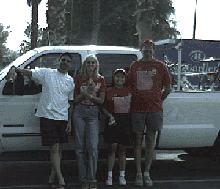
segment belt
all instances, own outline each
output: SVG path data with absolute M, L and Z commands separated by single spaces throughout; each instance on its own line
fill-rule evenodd
M 80 104 L 78 105 L 83 106 L 87 108 L 97 108 L 97 106 L 95 105 L 90 105 Z

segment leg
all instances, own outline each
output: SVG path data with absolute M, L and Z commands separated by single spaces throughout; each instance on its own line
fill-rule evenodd
M 164 112 L 160 111 L 158 112 L 157 112 L 149 114 L 147 122 L 147 126 L 146 141 L 145 159 L 145 172 L 149 172 L 152 162 L 153 155 L 155 146 L 156 144 L 156 140 L 158 131 L 162 130 L 163 124 L 163 113 Z
M 120 172 L 119 181 L 119 185 L 124 186 L 126 185 L 125 174 L 126 158 L 126 147 L 120 144 L 119 147 L 119 164 Z
M 80 114 L 80 107 L 76 107 L 74 111 L 73 118 L 73 122 L 75 129 L 75 150 L 78 164 L 79 178 L 80 182 L 86 182 L 87 180 L 87 168 L 86 155 L 86 151 L 85 134 L 85 128 L 86 124 L 81 115 Z
M 154 150 L 156 143 L 157 131 L 153 131 L 149 130 L 147 132 L 146 138 L 146 142 L 145 157 L 145 172 L 149 172 L 152 162 L 153 154 L 154 154 Z
M 115 159 L 115 155 L 117 148 L 117 143 L 113 143 L 115 144 L 109 144 L 108 155 L 108 171 L 112 171 L 114 165 Z
M 114 165 L 115 159 L 115 155 L 117 148 L 117 143 L 112 143 L 114 144 L 109 144 L 108 151 L 108 179 L 106 181 L 106 186 L 111 186 L 113 185 L 112 180 L 112 170 Z
M 145 124 L 146 114 L 140 113 L 132 113 L 131 115 L 132 121 L 133 133 L 135 133 L 134 150 L 134 155 L 137 172 L 136 179 L 134 183 L 135 186 L 143 186 L 143 180 L 141 168 L 141 162 L 142 144 L 142 140 L 144 128 Z
M 96 180 L 97 165 L 98 157 L 98 150 L 99 132 L 99 125 L 98 116 L 94 116 L 89 116 L 86 127 L 86 137 L 87 147 L 89 159 L 88 171 L 87 178 L 89 180 Z M 96 109 L 91 109 L 91 111 L 96 111 Z M 90 114 L 92 115 L 95 113 L 93 112 Z M 97 110 L 97 115 L 98 115 L 98 108 Z
M 141 133 L 136 133 L 135 143 L 134 150 L 135 164 L 136 164 L 137 174 L 138 175 L 142 174 L 141 167 L 141 161 L 142 145 L 142 140 L 143 134 Z
M 59 181 L 59 184 L 65 185 L 63 175 L 62 177 L 60 162 L 61 161 L 59 153 L 59 143 L 55 143 L 57 144 L 52 145 L 50 149 L 50 158 L 52 166 L 53 167 L 52 170 L 54 169 L 54 171 L 55 171 Z
M 151 166 L 154 152 L 154 150 L 156 143 L 156 139 L 158 131 L 162 129 L 163 121 L 163 112 L 161 111 L 159 112 L 157 112 L 149 114 L 147 122 L 147 130 L 146 137 L 145 162 L 145 167 L 144 178 L 145 186 L 152 186 L 153 184 L 152 180 L 151 180 L 149 171 Z
M 119 167 L 120 171 L 125 171 L 126 161 L 126 147 L 120 144 L 119 145 Z
M 52 164 L 51 174 L 49 178 L 49 183 L 51 183 L 55 181 L 56 173 L 54 166 Z M 59 144 L 59 151 L 60 161 L 62 161 L 62 152 L 63 144 Z

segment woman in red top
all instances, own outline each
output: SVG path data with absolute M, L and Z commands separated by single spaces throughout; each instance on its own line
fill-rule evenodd
M 78 161 L 79 177 L 83 189 L 87 189 L 89 187 L 93 189 L 97 188 L 96 180 L 96 176 L 98 155 L 98 147 L 99 125 L 98 115 L 99 113 L 99 105 L 104 104 L 105 92 L 104 93 L 105 85 L 105 81 L 104 77 L 99 74 L 99 63 L 95 55 L 88 55 L 83 63 L 82 67 L 79 74 L 75 78 L 75 97 L 74 101 L 75 103 L 75 107 L 73 117 L 73 122 L 75 130 L 75 148 L 77 160 Z M 86 152 L 88 152 L 89 159 L 87 167 Z
M 108 178 L 106 181 L 106 185 L 111 186 L 112 184 L 112 171 L 114 164 L 115 157 L 115 153 L 117 149 L 117 145 L 119 144 L 119 164 L 120 170 L 119 185 L 126 185 L 125 175 L 126 155 L 126 146 L 132 145 L 131 132 L 130 104 L 131 104 L 132 93 L 130 89 L 124 86 L 126 79 L 126 71 L 123 69 L 117 69 L 114 74 L 114 87 L 106 89 L 106 99 L 103 110 L 103 113 L 108 116 L 105 126 L 104 142 L 109 144 L 108 163 Z

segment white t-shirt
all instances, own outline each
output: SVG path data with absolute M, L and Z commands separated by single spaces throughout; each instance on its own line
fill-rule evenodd
M 68 100 L 73 100 L 73 98 L 75 86 L 73 78 L 67 74 L 60 73 L 57 69 L 43 68 L 42 68 L 31 69 L 32 73 L 32 79 L 36 81 L 37 83 L 42 84 L 42 92 L 38 105 L 37 111 L 35 115 L 38 117 L 42 117 L 55 120 L 68 120 L 68 109 L 70 106 Z

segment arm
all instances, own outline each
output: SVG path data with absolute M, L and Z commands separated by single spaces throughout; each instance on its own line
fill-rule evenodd
M 76 104 L 80 102 L 80 100 L 84 97 L 82 96 L 84 95 L 80 94 L 77 96 L 76 97 L 74 100 L 74 104 Z
M 115 120 L 112 114 L 108 112 L 108 110 L 102 106 L 101 109 L 104 115 L 108 117 L 109 119 L 110 124 L 113 122 L 115 122 Z
M 171 89 L 171 85 L 166 85 L 168 86 L 164 86 L 164 90 L 162 96 L 162 100 L 164 101 L 170 93 Z
M 75 95 L 74 102 L 74 106 L 81 101 L 81 100 L 84 96 L 82 94 L 80 89 L 79 76 L 77 75 L 74 80 L 75 84 L 74 97 Z
M 104 102 L 105 96 L 105 92 L 100 92 L 100 96 L 99 97 L 95 97 L 92 95 L 86 92 L 82 89 L 81 90 L 82 92 L 84 97 L 87 98 L 92 102 L 94 102 L 102 105 Z
M 109 113 L 107 109 L 103 107 L 101 107 L 101 111 L 102 110 L 104 115 L 109 117 L 109 118 L 113 117 L 111 113 Z
M 17 67 L 12 67 L 12 71 L 15 71 L 17 73 L 21 73 L 26 76 L 32 77 L 32 71 L 31 70 L 16 68 Z
M 70 106 L 68 110 L 68 121 L 66 129 L 66 132 L 71 132 L 71 124 L 73 111 L 74 107 L 73 100 L 69 100 Z
M 68 121 L 71 121 L 71 117 L 73 113 L 74 107 L 74 102 L 73 104 L 74 101 L 73 100 L 69 100 L 70 106 L 68 110 Z

